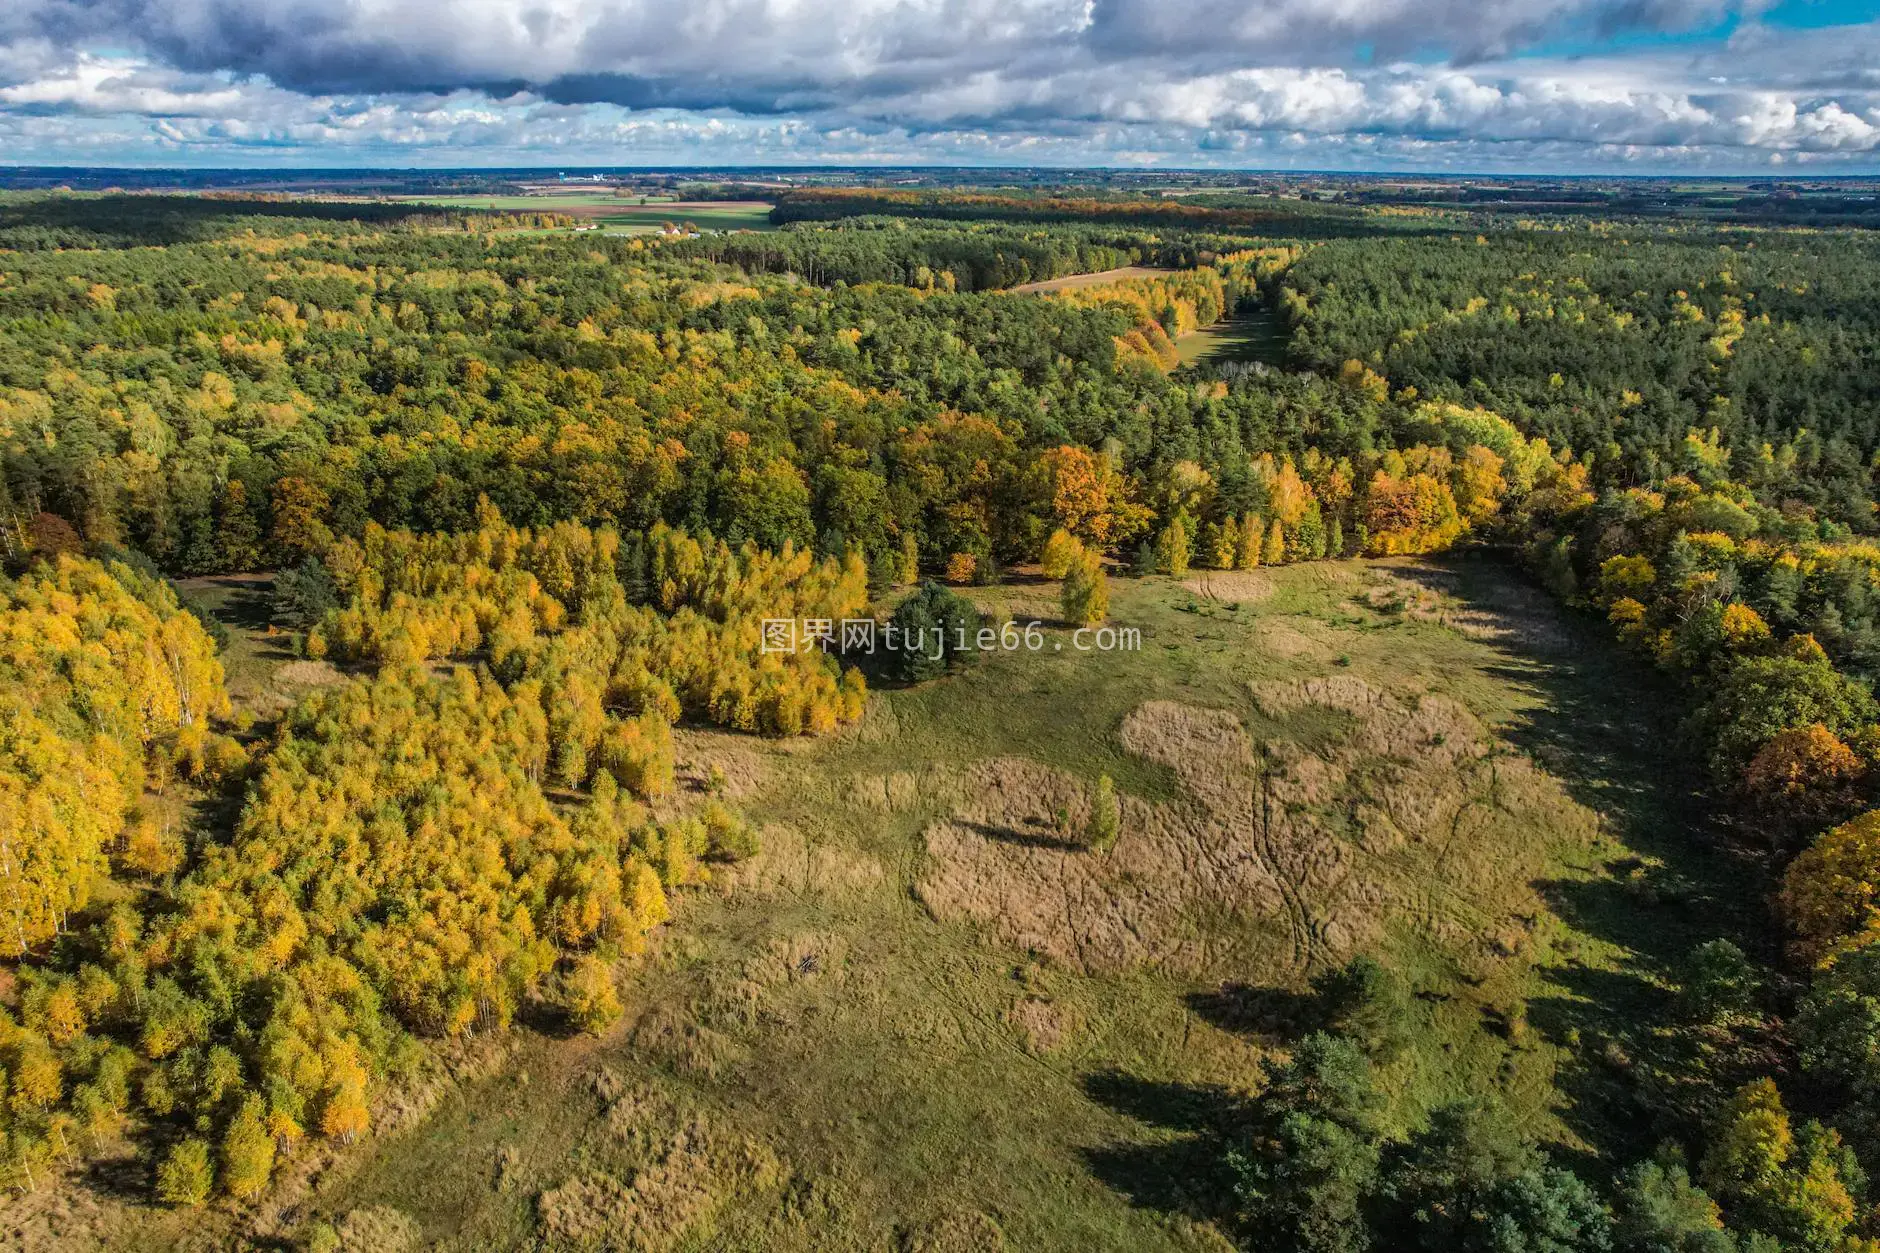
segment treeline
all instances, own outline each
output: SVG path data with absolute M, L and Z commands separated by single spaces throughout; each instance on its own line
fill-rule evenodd
M 771 214 L 773 222 L 784 223 L 883 215 L 945 219 L 1061 223 L 1094 222 L 1217 230 L 1257 230 L 1265 233 L 1294 234 L 1299 227 L 1317 228 L 1340 216 L 1356 221 L 1358 213 L 1277 200 L 1264 201 L 1255 206 L 1224 208 L 1202 207 L 1175 198 L 1073 197 L 1050 194 L 1027 196 L 993 192 L 936 190 L 902 191 L 868 188 L 817 188 L 783 192 Z
M 320 201 L 250 193 L 197 196 L 110 193 L 92 194 L 20 192 L 0 194 L 0 249 L 21 252 L 159 247 L 251 236 L 275 239 L 316 234 L 361 235 L 385 229 L 454 230 L 495 230 L 573 226 L 578 220 L 563 214 L 468 212 L 415 203 Z
M 1725 469 L 1772 506 L 1788 501 L 1863 531 L 1872 530 L 1872 461 L 1880 446 L 1880 383 L 1867 365 L 1880 350 L 1880 245 L 1869 235 L 1667 232 L 1641 226 L 1623 236 L 1615 228 L 1495 232 L 1481 236 L 1331 242 L 1312 248 L 1285 276 L 1280 304 L 1294 325 L 1291 353 L 1302 364 L 1329 371 L 1354 358 L 1418 395 L 1490 408 L 1586 459 L 1600 487 L 1650 486 L 1682 468 L 1686 432 L 1715 428 L 1732 461 Z
M 1136 313 L 1035 299 L 992 300 L 892 286 L 816 289 L 663 259 L 618 240 L 403 234 L 359 239 L 245 240 L 153 250 L 14 255 L 0 273 L 0 513 L 64 515 L 95 543 L 132 537 L 167 570 L 194 573 L 291 566 L 334 534 L 360 536 L 367 522 L 422 531 L 470 529 L 478 496 L 488 496 L 507 517 L 539 527 L 570 517 L 640 531 L 661 522 L 767 548 L 861 549 L 872 566 L 899 558 L 911 536 L 921 564 L 937 571 L 958 551 L 1008 562 L 1032 557 L 1049 529 L 1037 489 L 1039 456 L 1066 443 L 1115 449 L 1123 472 L 1152 489 L 1180 461 L 1198 462 L 1231 485 L 1257 452 L 1352 454 L 1389 442 L 1387 405 L 1370 390 L 1293 376 L 1258 387 L 1192 386 L 1115 365 Z
M 732 265 L 751 274 L 797 274 L 814 284 L 893 283 L 917 289 L 967 292 L 998 290 L 1033 282 L 1160 260 L 1168 245 L 1150 232 L 1085 226 L 1049 228 L 984 223 L 928 227 L 900 217 L 853 218 L 803 229 L 707 236 L 661 244 L 661 256 L 689 256 Z

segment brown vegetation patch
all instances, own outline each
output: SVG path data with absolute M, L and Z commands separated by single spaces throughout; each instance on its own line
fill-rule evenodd
M 981 1212 L 949 1214 L 906 1236 L 900 1246 L 907 1253 L 1003 1253 L 1007 1246 L 1001 1230 L 991 1217 Z
M 1270 576 L 1258 570 L 1239 571 L 1196 570 L 1182 584 L 1183 588 L 1199 596 L 1220 602 L 1255 603 L 1264 600 L 1273 594 L 1275 586 Z
M 1437 623 L 1455 630 L 1469 638 L 1492 643 L 1516 643 L 1526 651 L 1559 652 L 1570 649 L 1572 641 L 1560 624 L 1557 605 L 1542 590 L 1511 581 L 1499 587 L 1494 605 L 1469 603 L 1457 599 L 1462 579 L 1457 572 L 1423 562 L 1376 566 L 1367 573 L 1373 581 L 1362 597 L 1365 606 L 1383 612 L 1399 613 L 1411 620 Z
M 1127 266 L 1104 271 L 1067 276 L 1020 285 L 1009 289 L 1014 294 L 1042 294 L 1102 285 L 1125 280 L 1166 277 L 1171 271 L 1151 267 Z
M 807 932 L 785 937 L 773 937 L 765 948 L 745 959 L 735 976 L 713 990 L 710 999 L 710 1021 L 748 1027 L 787 1016 L 789 999 L 801 990 L 830 996 L 847 983 L 849 946 L 847 938 L 836 932 Z
M 767 825 L 761 830 L 758 854 L 722 872 L 721 881 L 729 894 L 766 899 L 797 895 L 850 896 L 868 891 L 881 881 L 884 871 L 879 861 L 866 853 L 847 847 L 812 840 L 795 826 L 777 823 Z
M 681 1073 L 706 1078 L 717 1078 L 745 1059 L 746 1050 L 729 1036 L 694 1020 L 683 1005 L 660 1003 L 645 1010 L 633 1025 L 630 1039 L 634 1049 L 648 1057 L 665 1063 Z
M 775 1187 L 782 1170 L 770 1149 L 748 1137 L 725 1133 L 702 1115 L 687 1116 L 650 1093 L 627 1093 L 616 1100 L 608 1113 L 609 1130 L 632 1150 L 638 1164 L 619 1175 L 588 1169 L 537 1196 L 537 1212 L 550 1247 L 644 1250 L 650 1253 L 707 1238 L 717 1211 L 736 1194 Z
M 350 1211 L 335 1226 L 340 1248 L 349 1253 L 415 1253 L 423 1244 L 421 1227 L 413 1218 L 392 1206 L 376 1205 Z
M 1389 696 L 1350 674 L 1256 685 L 1261 711 L 1280 719 L 1316 707 L 1350 717 L 1350 734 L 1315 753 L 1287 740 L 1255 747 L 1235 714 L 1165 701 L 1149 701 L 1126 718 L 1120 732 L 1125 749 L 1174 770 L 1183 792 L 1164 804 L 1123 795 L 1121 838 L 1107 855 L 1084 847 L 1090 785 L 1029 760 L 999 759 L 974 768 L 955 812 L 926 831 L 928 862 L 915 891 L 937 918 L 974 920 L 1008 943 L 1085 972 L 1152 966 L 1194 976 L 1230 973 L 1280 977 L 1373 943 L 1388 915 L 1406 916 L 1437 939 L 1474 952 L 1482 934 L 1518 909 L 1539 908 L 1530 884 L 1547 864 L 1539 830 L 1592 839 L 1597 823 L 1548 777 L 1495 742 L 1466 708 L 1444 695 Z
M 1060 1048 L 1075 1030 L 1075 1015 L 1059 1003 L 1035 997 L 1026 997 L 1016 1002 L 1008 1012 L 1007 1018 L 1030 1052 L 1036 1055 L 1048 1054 Z
M 956 787 L 956 777 L 952 772 L 941 767 L 929 767 L 920 771 L 895 771 L 884 774 L 855 776 L 850 782 L 849 799 L 858 806 L 883 813 L 900 813 L 945 800 L 952 795 Z
M 1257 629 L 1260 650 L 1270 655 L 1286 659 L 1323 662 L 1330 661 L 1337 653 L 1331 645 L 1294 625 L 1283 621 L 1267 620 L 1261 622 Z
M 727 799 L 739 800 L 758 790 L 768 779 L 770 767 L 762 752 L 752 746 L 751 737 L 721 731 L 697 729 L 675 729 L 673 733 L 675 776 L 683 790 L 699 793 L 715 790 Z
M 284 664 L 273 673 L 272 681 L 279 688 L 297 691 L 306 691 L 316 688 L 336 685 L 345 681 L 345 676 L 329 662 L 312 660 L 298 660 Z

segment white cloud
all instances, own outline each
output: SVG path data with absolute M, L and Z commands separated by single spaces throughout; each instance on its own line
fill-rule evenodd
M 1653 164 L 1759 167 L 1775 153 L 1872 169 L 1880 129 L 1880 22 L 1828 31 L 1777 31 L 1754 21 L 1760 0 L 1188 0 L 705 0 L 64 0 L 9 0 L 0 17 L 0 156 L 23 161 L 91 160 L 116 145 L 120 158 L 242 163 L 270 153 L 323 163 L 503 164 L 546 158 L 593 163 L 858 160 L 1031 162 L 1513 165 L 1544 160 L 1575 168 Z M 1727 43 L 1551 59 L 1517 52 L 1588 31 L 1701 29 L 1732 11 L 1747 16 Z

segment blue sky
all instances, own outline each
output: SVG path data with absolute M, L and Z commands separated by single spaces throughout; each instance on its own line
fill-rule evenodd
M 476 165 L 925 163 L 1557 172 L 1880 173 L 1880 0 L 1108 0 L 368 0 L 8 0 L 0 10 L 0 160 L 21 164 L 471 167 Z

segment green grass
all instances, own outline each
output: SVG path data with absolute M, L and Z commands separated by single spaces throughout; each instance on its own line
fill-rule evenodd
M 653 1222 L 640 1247 L 685 1250 L 979 1248 L 1046 1250 L 1220 1250 L 1215 1169 L 1221 1113 L 1259 1082 L 1259 1058 L 1292 1038 L 1286 1024 L 1225 1014 L 1222 1005 L 1287 1005 L 1302 973 L 1279 959 L 1275 928 L 1226 913 L 1183 922 L 1265 958 L 1196 976 L 1143 968 L 1084 973 L 1010 947 L 970 922 L 936 920 L 914 894 L 929 863 L 922 831 L 964 803 L 957 780 L 970 763 L 1017 755 L 1088 781 L 1109 772 L 1127 795 L 1168 804 L 1184 796 L 1176 772 L 1125 752 L 1116 735 L 1128 712 L 1151 698 L 1234 711 L 1259 745 L 1333 754 L 1357 732 L 1357 718 L 1315 707 L 1276 717 L 1251 698 L 1251 683 L 1354 676 L 1404 701 L 1424 692 L 1460 700 L 1489 728 L 1497 754 L 1536 761 L 1559 786 L 1558 823 L 1494 821 L 1475 845 L 1379 852 L 1379 860 L 1419 876 L 1415 898 L 1392 902 L 1376 948 L 1418 988 L 1416 1041 L 1385 1073 L 1402 1128 L 1439 1100 L 1497 1089 L 1526 1123 L 1592 1163 L 1648 1149 L 1630 1090 L 1597 1062 L 1608 1043 L 1639 1054 L 1663 997 L 1663 969 L 1694 942 L 1752 928 L 1758 884 L 1715 852 L 1694 820 L 1652 680 L 1487 558 L 1444 565 L 1325 563 L 1262 572 L 1271 594 L 1214 600 L 1164 579 L 1114 581 L 1114 622 L 1142 630 L 1141 652 L 1080 655 L 1055 627 L 1038 653 L 997 654 L 967 672 L 916 688 L 878 691 L 861 728 L 822 741 L 768 742 L 691 732 L 681 759 L 725 761 L 738 805 L 766 825 L 766 853 L 721 885 L 682 893 L 658 952 L 627 977 L 623 1025 L 603 1040 L 558 1040 L 521 1030 L 505 1060 L 469 1072 L 425 1119 L 346 1154 L 296 1217 L 391 1205 L 443 1249 L 520 1248 L 542 1238 L 544 1215 L 588 1212 L 608 1231 Z M 1022 583 L 972 593 L 987 607 L 1050 621 L 1054 586 Z M 1484 956 L 1478 939 L 1518 899 L 1538 911 L 1518 953 Z M 582 1176 L 639 1182 L 639 1207 L 553 1200 Z M 1014 1016 L 1042 1001 L 1064 1032 L 1049 1048 L 1028 1040 Z M 865 799 L 870 781 L 899 773 L 909 781 L 888 805 Z M 1369 591 L 1380 579 L 1408 589 L 1414 612 L 1383 605 Z M 1471 611 L 1498 623 L 1499 636 L 1447 626 Z M 1680 893 L 1653 891 L 1658 866 L 1675 866 Z M 663 1168 L 692 1182 L 675 1197 L 658 1193 Z M 1533 882 L 1509 877 L 1506 866 L 1533 866 Z
M 522 213 L 571 213 L 597 223 L 610 232 L 637 234 L 658 232 L 665 223 L 688 223 L 705 230 L 770 230 L 769 206 L 698 204 L 653 200 L 642 206 L 636 197 L 620 197 L 604 191 L 579 190 L 538 195 L 512 195 L 414 196 L 397 198 L 415 204 L 430 204 L 450 208 Z
M 703 230 L 742 230 L 765 231 L 775 229 L 769 218 L 769 208 L 721 207 L 695 207 L 677 208 L 670 205 L 652 204 L 641 206 L 629 204 L 617 210 L 604 213 L 599 220 L 609 230 L 625 229 L 631 233 L 650 233 L 659 231 L 665 223 L 680 225 L 689 223 Z
M 1287 335 L 1279 320 L 1263 310 L 1253 314 L 1244 314 L 1192 332 L 1175 341 L 1181 365 L 1214 364 L 1231 361 L 1257 361 L 1273 366 L 1284 366 L 1286 362 Z

